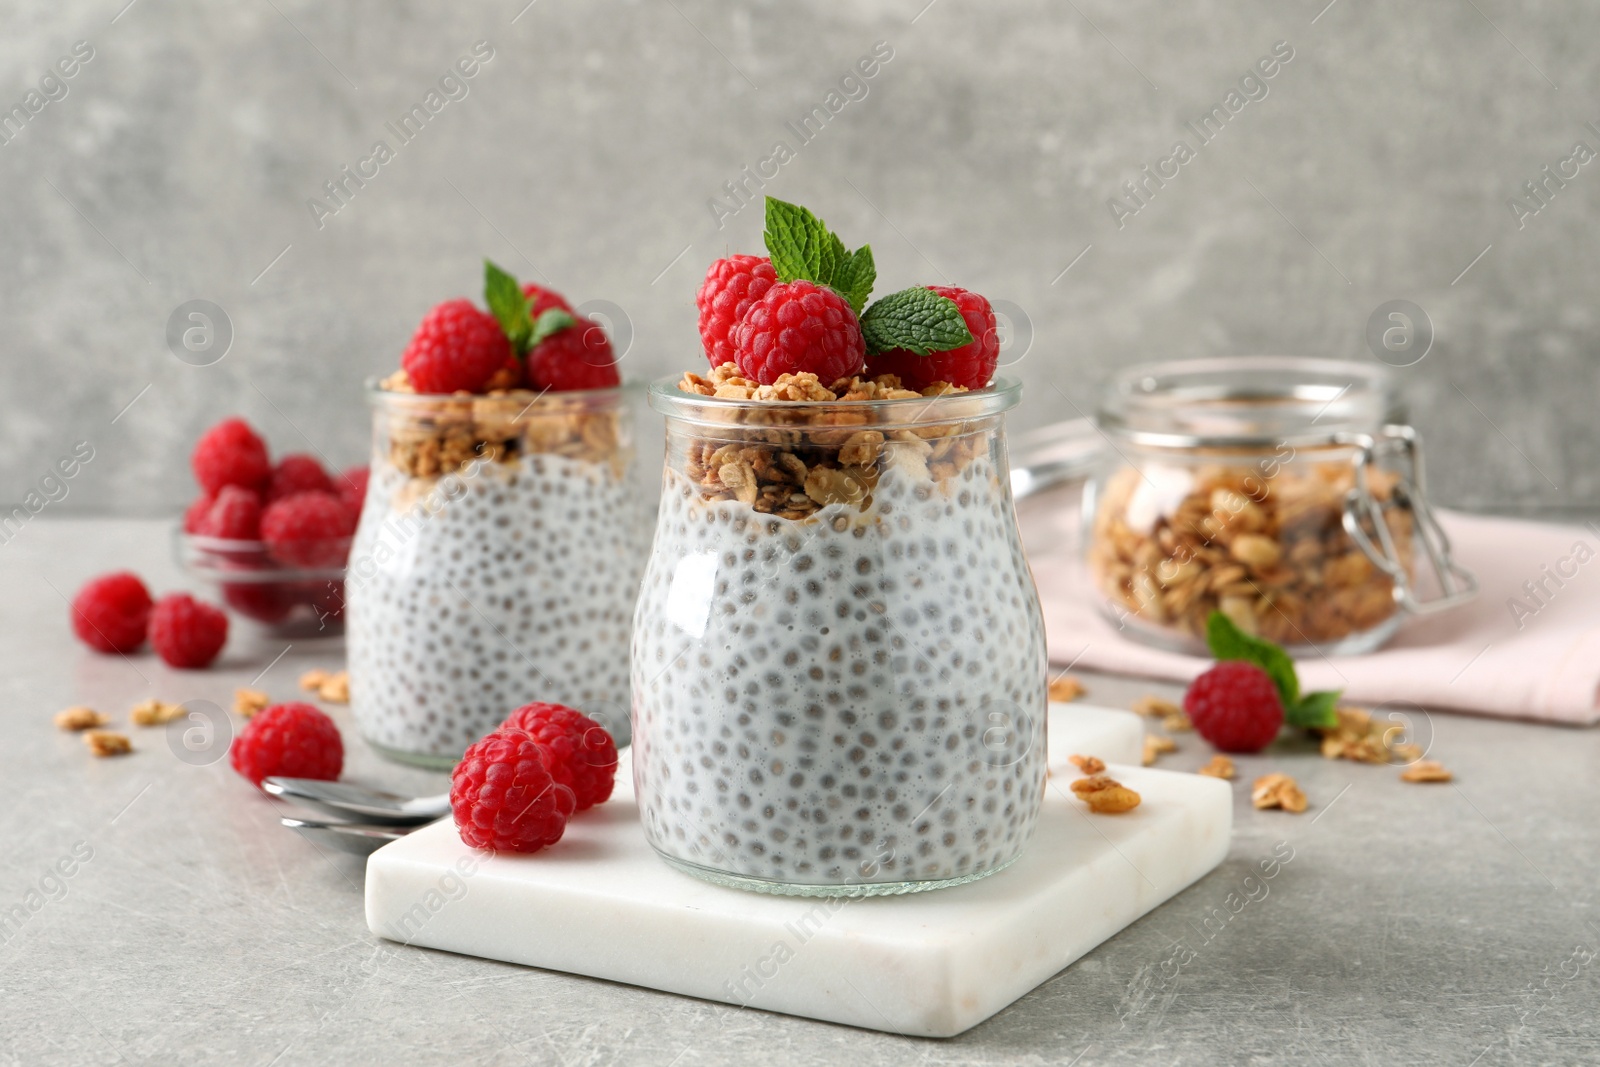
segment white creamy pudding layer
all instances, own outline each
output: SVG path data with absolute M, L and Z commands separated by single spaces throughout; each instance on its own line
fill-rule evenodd
M 802 521 L 765 515 L 736 500 L 707 501 L 684 475 L 668 470 L 656 542 L 639 601 L 633 646 L 636 787 L 647 837 L 666 858 L 789 886 L 945 881 L 982 875 L 1015 859 L 1032 833 L 1045 769 L 1043 637 L 1034 588 L 993 460 L 982 454 L 951 477 L 935 482 L 923 463 L 886 462 L 866 508 L 832 503 Z
M 352 713 L 367 740 L 395 752 L 452 759 L 522 704 L 538 699 L 568 704 L 603 722 L 621 744 L 627 743 L 629 633 L 643 548 L 638 527 L 636 490 L 608 464 L 548 454 L 531 454 L 512 462 L 482 462 L 437 480 L 411 479 L 391 467 L 374 468 L 366 509 L 352 549 L 347 586 Z

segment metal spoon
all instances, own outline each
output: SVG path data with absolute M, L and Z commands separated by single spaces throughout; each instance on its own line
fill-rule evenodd
M 295 830 L 312 842 L 326 845 L 337 850 L 357 855 L 368 855 L 385 845 L 406 835 L 413 827 L 390 827 L 306 820 L 284 816 L 281 820 L 282 825 Z
M 411 827 L 443 817 L 450 811 L 448 794 L 422 797 L 409 797 L 382 791 L 352 783 L 299 778 L 267 777 L 261 787 L 269 794 L 334 816 L 366 823 Z

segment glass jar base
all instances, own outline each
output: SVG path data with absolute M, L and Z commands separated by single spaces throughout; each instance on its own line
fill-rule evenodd
M 1165 651 L 1210 658 L 1210 653 L 1203 638 L 1188 633 L 1143 622 L 1138 616 L 1118 609 L 1102 601 L 1099 607 L 1100 615 L 1123 635 L 1139 643 Z M 1403 620 L 1403 613 L 1397 612 L 1374 627 L 1322 643 L 1284 644 L 1284 649 L 1292 657 L 1361 655 L 1375 651 L 1386 643 L 1395 634 Z
M 394 749 L 363 736 L 364 742 L 386 759 L 399 763 L 430 770 L 451 771 L 460 760 L 462 754 L 444 755 L 417 753 Z
M 839 898 L 859 898 L 902 895 L 931 891 L 975 882 L 1004 870 L 1017 861 L 1018 855 L 982 871 L 954 878 L 929 880 L 836 885 L 788 883 L 733 874 L 684 861 L 656 850 L 657 854 L 668 866 L 698 878 L 721 886 L 770 895 Z

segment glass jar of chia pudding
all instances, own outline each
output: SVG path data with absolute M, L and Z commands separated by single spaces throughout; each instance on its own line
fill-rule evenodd
M 896 399 L 762 400 L 703 395 L 664 381 L 651 387 L 651 405 L 667 416 L 667 450 L 658 526 L 635 617 L 633 650 L 634 778 L 646 837 L 667 863 L 712 882 L 765 892 L 812 896 L 895 895 L 961 884 L 1001 870 L 1020 855 L 1037 821 L 1045 775 L 1046 649 L 1037 594 L 1019 541 L 1007 471 L 1002 415 L 1018 401 L 1020 386 L 1002 380 L 983 390 Z
M 406 763 L 451 768 L 468 745 L 500 724 L 511 710 L 534 699 L 564 703 L 598 720 L 622 746 L 629 741 L 629 632 L 648 532 L 635 477 L 631 428 L 622 389 L 488 395 L 422 395 L 372 386 L 373 450 L 369 486 L 346 574 L 346 623 L 352 714 L 363 736 L 383 754 Z
M 1103 614 L 1126 635 L 1153 646 L 1204 655 L 1207 617 L 1219 610 L 1243 630 L 1286 646 L 1295 654 L 1356 654 L 1373 650 L 1393 636 L 1405 616 L 1459 605 L 1477 592 L 1474 578 L 1451 559 L 1449 543 L 1426 500 L 1420 438 L 1407 424 L 1386 368 L 1344 361 L 1264 356 L 1175 361 L 1132 367 L 1111 380 L 1096 419 L 1109 444 L 1107 468 L 1092 486 L 1087 561 Z

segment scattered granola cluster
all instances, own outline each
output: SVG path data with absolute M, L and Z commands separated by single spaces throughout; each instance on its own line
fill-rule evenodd
M 91 708 L 84 706 L 72 706 L 56 714 L 53 721 L 58 728 L 68 731 L 80 731 L 107 725 L 110 723 L 110 718 Z
M 332 672 L 319 669 L 313 669 L 302 674 L 299 680 L 300 689 L 316 693 L 321 700 L 331 703 L 342 704 L 349 704 L 349 674 L 347 670 Z
M 1095 520 L 1089 554 L 1090 569 L 1102 592 L 1142 621 L 1203 638 L 1208 614 L 1219 609 L 1243 630 L 1286 645 L 1327 642 L 1370 630 L 1396 613 L 1392 580 L 1376 567 L 1342 527 L 1343 500 L 1354 484 L 1355 472 L 1348 464 L 1327 463 L 1282 470 L 1269 479 L 1250 466 L 1206 466 L 1180 473 L 1189 488 L 1175 506 L 1149 516 L 1151 491 L 1140 471 L 1126 467 L 1108 480 Z M 1412 560 L 1413 513 L 1395 493 L 1398 476 L 1373 467 L 1368 472 L 1369 488 L 1383 506 L 1389 531 L 1408 571 Z
M 1068 757 L 1069 761 L 1081 771 L 1085 776 L 1091 776 L 1099 774 L 1105 771 L 1107 765 L 1097 757 L 1075 754 Z
M 103 758 L 129 754 L 132 750 L 131 742 L 127 736 L 118 732 L 102 730 L 88 730 L 83 735 L 83 740 L 94 757 Z
M 130 711 L 130 720 L 134 725 L 145 726 L 163 725 L 184 716 L 185 710 L 182 705 L 151 698 L 136 705 Z
M 1133 703 L 1132 710 L 1141 716 L 1159 718 L 1163 728 L 1169 732 L 1183 732 L 1193 730 L 1193 725 L 1184 709 L 1173 701 L 1148 693 Z
M 90 707 L 75 704 L 57 713 L 52 719 L 56 727 L 65 731 L 81 733 L 85 743 L 95 757 L 106 757 L 129 754 L 133 751 L 131 742 L 125 734 L 99 728 L 112 724 L 110 717 Z M 348 671 L 311 670 L 301 676 L 300 684 L 303 689 L 314 692 L 325 702 L 343 704 L 349 701 Z M 187 713 L 184 705 L 150 697 L 134 705 L 128 712 L 131 725 L 146 727 L 165 725 L 183 717 Z M 237 688 L 234 695 L 234 712 L 249 720 L 272 702 L 266 691 L 250 688 Z
M 1393 740 L 1402 732 L 1395 724 L 1375 721 L 1366 709 L 1340 705 L 1336 710 L 1339 725 L 1321 730 L 1321 753 L 1325 758 L 1371 763 L 1413 763 L 1421 758 L 1423 751 L 1419 745 Z
M 1251 801 L 1256 809 L 1280 809 L 1293 813 L 1303 813 L 1307 807 L 1307 798 L 1293 778 L 1281 773 L 1272 773 L 1255 779 L 1252 785 Z
M 1399 775 L 1402 781 L 1413 783 L 1446 783 L 1453 780 L 1453 774 L 1439 762 L 1430 760 L 1422 760 L 1410 766 Z
M 1085 694 L 1086 690 L 1079 679 L 1069 674 L 1064 674 L 1049 681 L 1047 692 L 1049 701 L 1060 703 L 1072 702 Z
M 1152 766 L 1160 756 L 1177 751 L 1177 744 L 1171 739 L 1162 735 L 1148 734 L 1144 736 L 1143 745 L 1142 762 L 1144 766 Z
M 1092 813 L 1117 814 L 1129 811 L 1141 804 L 1141 795 L 1101 773 L 1074 781 L 1071 785 L 1072 792 L 1087 804 Z
M 987 449 L 985 435 L 957 423 L 922 425 L 885 431 L 865 428 L 872 415 L 842 405 L 818 410 L 790 407 L 788 403 L 910 399 L 966 392 L 964 388 L 937 382 L 921 392 L 903 389 L 895 375 L 841 379 L 826 387 L 810 372 L 782 375 L 770 386 L 740 377 L 737 367 L 730 362 L 715 369 L 710 379 L 688 372 L 678 386 L 684 392 L 711 397 L 772 402 L 770 407 L 739 411 L 740 424 L 688 441 L 682 471 L 706 499 L 735 499 L 752 506 L 756 512 L 799 520 L 830 504 L 851 504 L 866 512 L 883 467 L 893 463 L 913 475 L 940 483 L 954 477 Z

